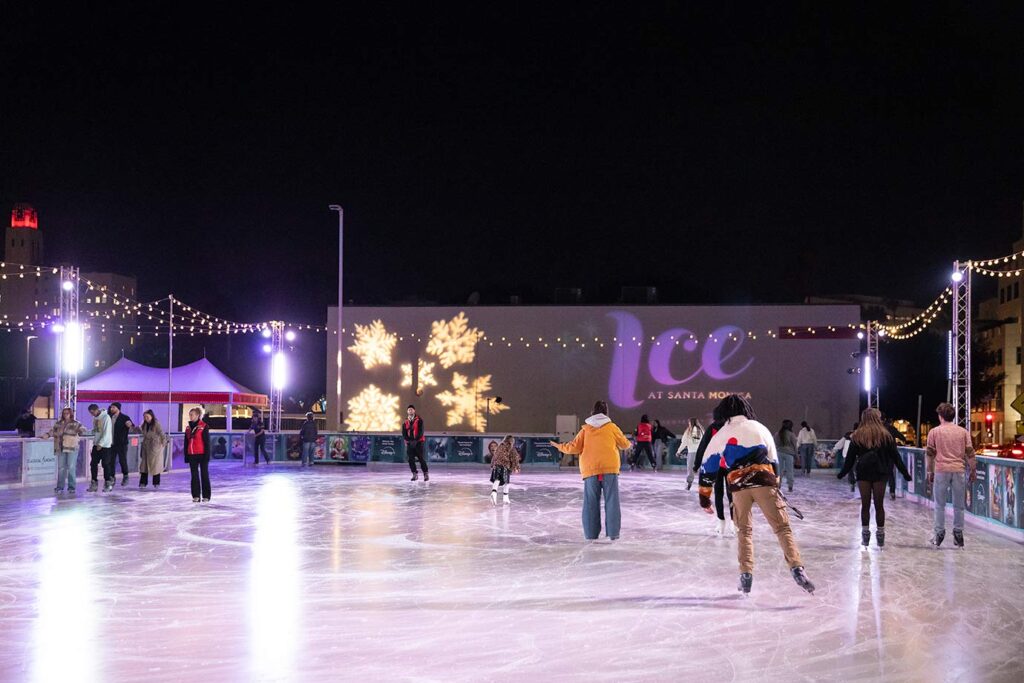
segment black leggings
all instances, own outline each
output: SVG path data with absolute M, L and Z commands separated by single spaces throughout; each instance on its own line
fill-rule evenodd
M 883 480 L 880 481 L 857 481 L 861 497 L 861 520 L 863 528 L 869 526 L 870 518 L 870 510 L 872 497 L 874 498 L 874 502 L 876 522 L 877 527 L 883 528 L 885 521 L 884 499 L 887 481 Z
M 653 451 L 651 442 L 639 441 L 636 444 L 634 459 L 635 467 L 642 468 L 642 455 L 645 451 L 646 453 L 652 468 L 656 468 L 656 460 Z
M 732 495 L 727 486 L 726 487 L 725 476 L 721 468 L 718 472 L 714 485 L 714 497 L 717 516 L 719 520 L 725 520 L 724 507 L 724 497 L 727 496 L 729 501 L 729 506 L 730 520 L 733 516 L 732 511 Z

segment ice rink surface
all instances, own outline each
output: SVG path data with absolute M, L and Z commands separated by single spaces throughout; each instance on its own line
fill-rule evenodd
M 735 540 L 713 537 L 712 524 L 679 474 L 625 473 L 621 481 L 622 539 L 584 543 L 580 524 L 582 485 L 575 473 L 523 474 L 513 479 L 512 506 L 491 506 L 486 471 L 435 469 L 431 483 L 410 483 L 408 471 L 370 472 L 355 468 L 244 468 L 234 463 L 213 466 L 213 503 L 192 504 L 186 473 L 168 475 L 161 491 L 118 487 L 112 494 L 86 494 L 81 483 L 76 498 L 59 500 L 39 489 L 0 491 L 0 681 L 382 681 L 861 681 L 1020 681 L 1024 675 L 1024 546 L 967 526 L 966 551 L 928 546 L 932 510 L 901 500 L 887 502 L 887 548 L 860 550 L 859 503 L 827 472 L 798 480 L 791 499 L 808 517 L 793 526 L 816 593 L 809 596 L 793 583 L 771 530 L 755 510 L 756 567 L 753 594 L 747 600 L 738 595 Z

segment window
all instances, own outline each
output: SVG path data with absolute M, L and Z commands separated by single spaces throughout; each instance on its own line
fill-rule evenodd
M 1019 281 L 1013 284 L 1013 292 L 1014 296 L 1013 298 L 1015 299 L 1019 298 L 1020 294 L 1020 285 Z
M 1016 353 L 1015 362 L 1018 366 L 1019 365 L 1021 364 L 1022 354 L 1022 348 L 1023 347 L 1020 346 L 1016 347 Z
M 1004 288 L 1000 287 L 999 292 L 1000 304 L 1005 303 L 1006 299 L 1005 295 L 1006 293 Z

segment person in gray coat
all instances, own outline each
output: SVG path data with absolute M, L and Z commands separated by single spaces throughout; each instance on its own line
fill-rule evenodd
M 140 454 L 139 468 L 140 476 L 139 488 L 146 488 L 151 475 L 154 488 L 159 488 L 165 462 L 165 451 L 168 440 L 161 426 L 152 410 L 146 410 L 143 415 L 143 424 L 136 430 L 143 435 Z
M 797 439 L 793 432 L 793 422 L 787 419 L 783 421 L 782 426 L 775 436 L 775 443 L 780 465 L 780 480 L 785 479 L 787 483 L 788 491 L 793 491 L 795 458 L 798 450 Z

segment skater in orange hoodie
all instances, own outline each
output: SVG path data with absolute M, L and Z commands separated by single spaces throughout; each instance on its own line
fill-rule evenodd
M 608 409 L 605 401 L 596 401 L 592 415 L 585 422 L 584 426 L 571 442 L 563 444 L 552 441 L 551 445 L 563 453 L 579 455 L 579 465 L 584 484 L 584 498 L 582 516 L 584 533 L 587 540 L 594 540 L 599 537 L 601 530 L 600 499 L 603 491 L 605 502 L 605 529 L 608 539 L 615 540 L 619 537 L 621 516 L 619 503 L 618 480 L 620 469 L 620 450 L 628 448 L 630 444 L 619 427 L 614 424 L 607 415 Z

